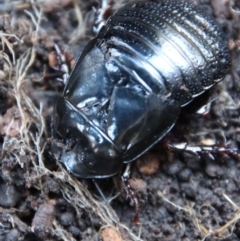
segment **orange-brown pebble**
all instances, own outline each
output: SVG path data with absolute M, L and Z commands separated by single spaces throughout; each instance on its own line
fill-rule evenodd
M 137 166 L 139 170 L 139 172 L 145 175 L 151 175 L 157 172 L 157 171 L 159 167 L 159 160 L 158 156 L 152 153 L 148 153 L 144 155 L 137 161 Z
M 122 240 L 119 234 L 115 229 L 111 227 L 108 227 L 104 229 L 101 234 L 103 241 L 122 241 Z
M 146 189 L 146 182 L 141 179 L 137 178 L 131 178 L 130 180 L 129 178 L 129 183 L 132 189 L 134 189 L 136 191 L 142 191 Z

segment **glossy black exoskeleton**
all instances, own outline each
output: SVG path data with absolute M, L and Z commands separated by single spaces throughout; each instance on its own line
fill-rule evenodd
M 207 15 L 186 2 L 170 0 L 158 0 L 154 1 L 137 1 L 127 4 L 108 19 L 106 25 L 92 41 L 88 44 L 78 60 L 71 74 L 62 96 L 56 105 L 54 119 L 56 136 L 72 146 L 69 150 L 61 154 L 60 160 L 65 166 L 69 172 L 78 177 L 87 178 L 101 178 L 108 177 L 120 172 L 124 163 L 133 161 L 144 153 L 167 134 L 175 124 L 177 120 L 182 107 L 187 105 L 196 97 L 202 94 L 224 78 L 229 68 L 229 55 L 226 44 L 221 35 L 221 31 L 213 18 Z

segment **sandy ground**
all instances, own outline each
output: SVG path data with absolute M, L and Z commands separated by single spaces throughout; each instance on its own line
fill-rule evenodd
M 168 241 L 227 240 L 235 241 L 240 240 L 240 159 L 233 153 L 215 155 L 213 161 L 207 154 L 200 157 L 186 153 L 168 152 L 161 142 L 142 158 L 133 164 L 130 185 L 134 188 L 140 202 L 139 218 L 142 225 L 135 225 L 132 221 L 134 214 L 134 208 L 120 192 L 117 182 L 118 178 L 100 181 L 99 184 L 110 203 L 106 204 L 96 191 L 92 183 L 85 180 L 78 180 L 71 176 L 53 158 L 48 140 L 51 136 L 51 115 L 58 96 L 63 88 L 62 80 L 66 71 L 70 70 L 82 49 L 93 36 L 92 28 L 93 24 L 92 6 L 97 7 L 97 1 L 49 0 L 26 3 L 19 1 L 0 2 L 0 152 L 0 241 L 31 240 L 73 240 L 116 241 L 123 240 Z M 210 112 L 206 117 L 183 116 L 173 132 L 188 142 L 190 146 L 217 144 L 223 144 L 233 151 L 240 147 L 240 53 L 240 0 L 190 0 L 195 4 L 216 17 L 228 40 L 232 63 L 231 70 L 223 82 L 216 87 L 212 98 L 219 97 L 212 103 Z M 121 6 L 122 1 L 114 0 L 110 11 L 106 11 L 106 16 Z M 61 71 L 59 57 L 56 53 L 58 48 L 65 61 L 65 69 Z

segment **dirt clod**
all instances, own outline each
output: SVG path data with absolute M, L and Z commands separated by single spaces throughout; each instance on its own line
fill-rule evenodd
M 16 206 L 17 202 L 21 199 L 21 195 L 20 194 L 17 190 L 14 185 L 6 184 L 6 183 L 4 184 L 0 184 L 0 206 L 7 208 L 14 207 Z
M 6 234 L 5 241 L 17 241 L 19 236 L 19 233 L 17 229 L 13 229 L 10 231 L 9 232 L 7 235 Z

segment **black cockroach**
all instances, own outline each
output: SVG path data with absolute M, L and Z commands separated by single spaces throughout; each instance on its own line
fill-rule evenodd
M 174 126 L 178 118 L 182 108 L 207 91 L 224 78 L 230 68 L 229 53 L 227 45 L 215 20 L 192 5 L 186 2 L 170 0 L 158 0 L 154 1 L 136 1 L 128 3 L 113 14 L 95 38 L 88 44 L 78 60 L 69 78 L 62 96 L 56 105 L 54 117 L 54 125 L 56 136 L 72 148 L 62 153 L 60 160 L 71 174 L 81 178 L 103 178 L 115 175 L 121 171 L 124 164 L 135 160 L 163 138 Z

